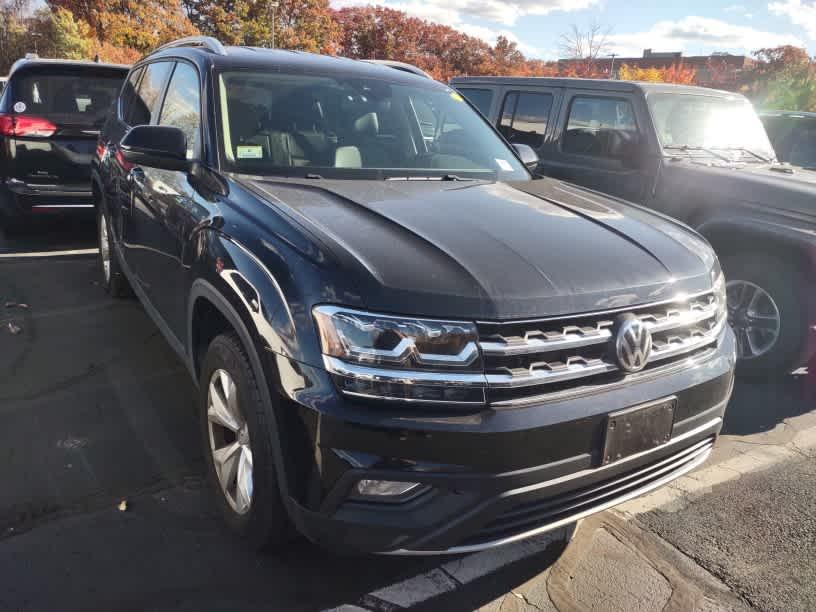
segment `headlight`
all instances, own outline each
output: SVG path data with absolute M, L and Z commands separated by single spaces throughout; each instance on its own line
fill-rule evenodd
M 335 375 L 335 381 L 344 393 L 363 397 L 428 402 L 484 403 L 485 380 L 475 324 L 471 322 L 448 321 L 381 315 L 333 306 L 318 306 L 313 309 L 326 368 Z
M 717 321 L 721 320 L 725 317 L 727 317 L 727 300 L 726 283 L 724 275 L 722 271 L 719 271 L 719 274 L 714 281 L 713 286 L 713 291 L 715 299 L 717 303 Z

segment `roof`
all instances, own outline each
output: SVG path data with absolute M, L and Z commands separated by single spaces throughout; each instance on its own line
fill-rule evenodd
M 517 86 L 541 86 L 601 90 L 616 92 L 626 92 L 641 91 L 645 94 L 654 93 L 678 93 L 702 95 L 729 96 L 742 96 L 731 92 L 696 86 L 621 80 L 555 77 L 503 77 L 466 76 L 451 78 L 451 85 L 475 84 Z
M 388 66 L 392 68 L 408 72 L 431 79 L 433 78 L 431 75 L 415 65 L 395 60 L 375 59 L 362 59 L 358 61 Z
M 9 71 L 9 76 L 17 70 L 23 68 L 58 65 L 61 66 L 82 68 L 82 67 L 102 69 L 118 69 L 126 72 L 130 69 L 130 65 L 77 60 L 53 59 L 40 58 L 34 59 L 22 59 L 16 60 Z
M 403 70 L 397 70 L 385 64 L 367 62 L 353 59 L 315 54 L 301 51 L 242 46 L 213 47 L 199 44 L 162 47 L 146 57 L 152 59 L 163 57 L 182 57 L 221 69 L 235 68 L 268 71 L 271 66 L 282 72 L 308 72 L 327 75 L 336 74 L 366 78 L 378 78 L 392 82 L 408 84 L 445 87 L 431 79 Z

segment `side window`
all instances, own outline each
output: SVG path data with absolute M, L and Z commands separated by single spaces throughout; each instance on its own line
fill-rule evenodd
M 132 126 L 149 124 L 153 113 L 157 110 L 157 105 L 165 82 L 173 63 L 164 61 L 150 64 L 145 68 L 143 77 L 140 82 L 129 113 L 125 118 L 126 123 Z
M 120 105 L 119 110 L 121 119 L 126 120 L 130 113 L 132 108 L 137 86 L 141 75 L 143 71 L 143 67 L 131 72 L 123 87 L 120 96 Z
M 167 90 L 158 125 L 164 125 L 178 127 L 185 133 L 187 140 L 187 159 L 197 159 L 201 153 L 201 128 L 200 95 L 199 81 L 197 71 L 188 63 L 177 63 Z
M 487 116 L 489 112 L 493 96 L 493 91 L 489 89 L 467 89 L 459 89 L 459 92 L 473 104 L 483 115 Z
M 566 153 L 618 159 L 634 153 L 639 143 L 639 136 L 631 102 L 622 99 L 580 96 L 574 98 L 571 102 L 567 124 L 562 143 L 562 152 Z
M 518 92 L 509 92 L 505 98 L 501 115 L 499 129 L 509 142 L 516 144 L 525 144 L 535 149 L 539 149 L 543 144 L 549 117 L 553 102 L 553 96 L 548 93 Z

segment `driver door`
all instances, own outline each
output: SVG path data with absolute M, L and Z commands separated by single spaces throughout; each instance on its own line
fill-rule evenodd
M 647 142 L 640 127 L 644 120 L 636 116 L 634 101 L 627 94 L 591 92 L 573 90 L 567 92 L 562 110 L 553 151 L 542 155 L 539 168 L 543 174 L 577 184 L 634 202 L 642 203 L 655 168 L 650 168 L 646 154 Z

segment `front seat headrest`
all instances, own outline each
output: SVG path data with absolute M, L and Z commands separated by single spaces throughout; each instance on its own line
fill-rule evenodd
M 379 131 L 378 115 L 374 112 L 369 112 L 358 118 L 354 123 L 354 132 L 370 136 L 376 136 Z
M 361 155 L 359 149 L 355 146 L 341 146 L 336 149 L 335 154 L 335 161 L 334 166 L 337 168 L 361 168 L 362 164 Z

